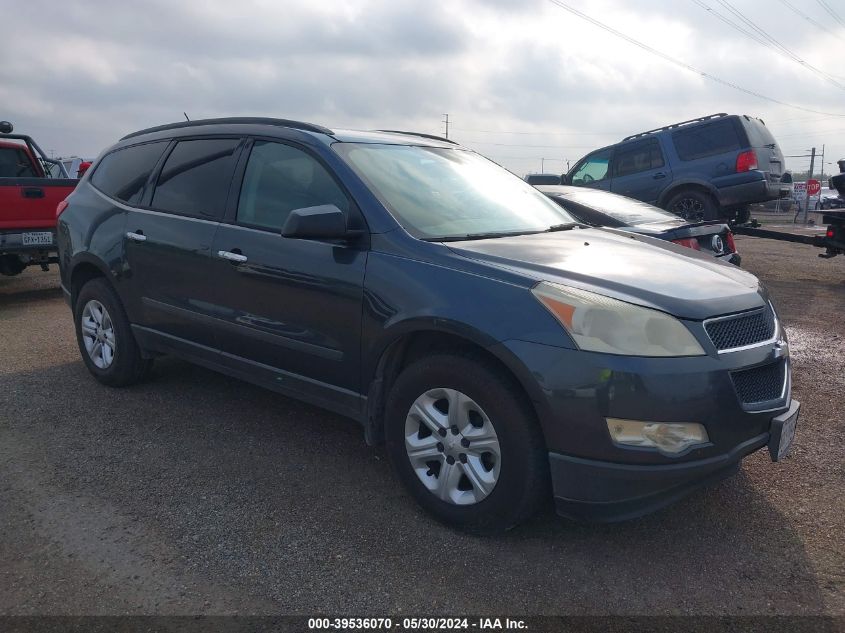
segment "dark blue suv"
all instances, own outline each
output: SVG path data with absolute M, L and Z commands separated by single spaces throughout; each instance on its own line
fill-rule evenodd
M 398 476 L 416 500 L 439 519 L 478 532 L 506 529 L 525 519 L 553 494 L 561 514 L 607 520 L 630 517 L 661 506 L 704 483 L 734 473 L 745 455 L 767 445 L 775 460 L 789 449 L 799 407 L 792 399 L 787 338 L 764 288 L 752 274 L 682 246 L 626 231 L 584 227 L 538 190 L 482 156 L 446 140 L 405 133 L 334 130 L 306 123 L 272 119 L 224 119 L 178 123 L 131 134 L 105 151 L 62 206 L 57 229 L 62 285 L 72 309 L 81 357 L 94 378 L 109 386 L 126 386 L 145 378 L 156 356 L 171 355 L 329 409 L 360 421 L 371 444 L 384 440 Z
M 784 157 L 776 141 L 762 120 L 744 115 L 731 115 L 720 113 L 663 127 L 627 137 L 620 143 L 597 150 L 578 161 L 562 179 L 564 184 L 602 189 L 660 206 L 689 220 L 726 219 L 743 223 L 749 219 L 748 204 L 789 196 L 789 184 L 780 182 L 784 171 Z

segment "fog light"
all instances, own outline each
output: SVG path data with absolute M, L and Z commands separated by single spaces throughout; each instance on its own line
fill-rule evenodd
M 648 448 L 655 448 L 664 453 L 675 455 L 680 453 L 691 447 L 706 444 L 709 440 L 705 427 L 697 423 L 669 423 L 649 422 L 607 418 L 608 429 L 613 440 L 617 444 L 625 446 Z

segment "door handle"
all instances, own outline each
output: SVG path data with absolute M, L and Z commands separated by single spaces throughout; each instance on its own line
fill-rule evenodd
M 666 177 L 666 173 L 664 172 L 658 172 L 653 175 L 653 179 L 661 179 Z
M 23 187 L 22 190 L 22 195 L 24 198 L 37 199 L 44 198 L 45 194 L 43 189 L 38 187 Z
M 127 238 L 133 241 L 142 242 L 146 241 L 146 237 L 141 230 L 134 232 L 127 232 L 126 235 Z
M 218 256 L 231 262 L 237 264 L 246 262 L 248 260 L 247 256 L 246 256 L 239 252 L 227 251 L 221 250 L 217 252 Z

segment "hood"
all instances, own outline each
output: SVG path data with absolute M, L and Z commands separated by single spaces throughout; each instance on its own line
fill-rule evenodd
M 567 231 L 448 243 L 448 247 L 459 255 L 522 274 L 532 280 L 554 282 L 600 293 L 633 303 L 658 309 L 682 318 L 699 320 L 718 315 L 760 307 L 766 304 L 766 292 L 756 277 L 734 266 L 688 248 L 634 233 L 611 229 L 574 229 Z

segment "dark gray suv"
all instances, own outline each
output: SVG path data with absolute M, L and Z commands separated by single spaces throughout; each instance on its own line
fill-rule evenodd
M 785 197 L 790 193 L 789 183 L 781 182 L 784 171 L 784 157 L 776 141 L 762 120 L 743 115 L 729 115 L 722 113 L 674 124 L 627 137 L 620 143 L 599 149 L 578 161 L 562 179 L 562 184 L 598 188 L 662 207 L 691 221 L 725 219 L 742 223 L 749 219 L 749 204 Z
M 477 533 L 506 529 L 529 517 L 553 493 L 560 514 L 605 520 L 629 518 L 666 504 L 700 485 L 736 472 L 744 456 L 767 445 L 775 460 L 789 449 L 800 405 L 792 399 L 787 340 L 766 291 L 752 274 L 670 242 L 612 229 L 585 228 L 539 191 L 490 161 L 447 140 L 404 133 L 344 131 L 277 119 L 221 119 L 174 124 L 131 134 L 103 153 L 60 209 L 58 233 L 62 286 L 72 309 L 82 359 L 95 378 L 108 386 L 128 386 L 147 375 L 155 358 L 166 353 L 335 411 L 361 422 L 369 443 L 385 442 L 399 477 L 414 498 L 437 518 Z

